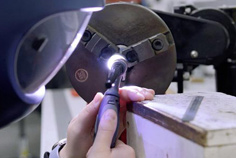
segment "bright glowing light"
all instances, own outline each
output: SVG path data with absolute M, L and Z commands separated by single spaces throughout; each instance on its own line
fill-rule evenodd
M 118 54 L 113 54 L 115 55 L 112 55 L 109 59 L 107 63 L 108 68 L 111 69 L 113 64 L 118 60 L 121 59 L 126 60 L 124 57 Z
M 86 12 L 94 12 L 99 11 L 103 9 L 103 7 L 91 7 L 87 8 L 81 8 L 81 11 Z
M 41 102 L 45 94 L 46 90 L 45 91 L 45 86 L 41 86 L 39 89 L 32 93 L 24 93 L 24 98 L 26 99 L 27 97 L 27 102 L 29 102 L 33 104 Z
M 80 39 L 81 39 L 82 35 L 81 33 L 78 33 L 75 38 L 73 42 L 72 42 L 70 46 L 71 46 L 72 51 L 74 51 L 79 43 Z

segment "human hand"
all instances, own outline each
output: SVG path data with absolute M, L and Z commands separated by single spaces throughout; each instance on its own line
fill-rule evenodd
M 60 152 L 61 157 L 66 158 L 82 158 L 86 157 L 86 155 L 89 149 L 92 145 L 93 144 L 94 126 L 101 101 L 102 101 L 103 96 L 101 93 L 97 93 L 93 100 L 80 112 L 80 114 L 75 117 L 70 123 L 68 127 L 67 134 L 67 143 L 62 149 Z M 153 99 L 154 93 L 154 91 L 150 89 L 142 88 L 134 86 L 129 86 L 131 87 L 126 87 L 120 88 L 119 92 L 120 94 L 120 107 L 121 105 L 120 114 L 120 120 L 119 133 L 121 133 L 125 127 L 125 121 L 126 105 L 128 102 L 135 101 L 140 101 Z M 119 140 L 117 145 L 122 144 Z
M 120 137 L 120 136 L 126 127 L 126 119 L 127 105 L 132 102 L 138 102 L 146 100 L 151 100 L 154 98 L 155 92 L 155 91 L 151 89 L 143 88 L 136 86 L 126 86 L 119 89 L 120 99 L 120 110 L 119 123 L 120 121 L 119 128 L 118 137 Z
M 110 147 L 115 130 L 116 130 L 117 116 L 114 110 L 110 109 L 109 109 L 105 111 L 100 121 L 96 137 L 94 143 L 87 153 L 87 158 L 121 158 L 119 157 L 125 158 L 125 157 L 129 158 L 133 158 L 135 157 L 135 153 L 133 149 L 129 146 L 123 143 L 122 141 L 118 140 L 117 139 L 115 147 L 111 149 Z

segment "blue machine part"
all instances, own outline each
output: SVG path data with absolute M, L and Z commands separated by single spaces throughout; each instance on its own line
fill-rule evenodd
M 44 97 L 45 91 L 45 84 L 52 78 L 68 59 L 76 47 L 88 23 L 93 11 L 101 10 L 104 6 L 104 0 L 95 0 L 91 1 L 87 0 L 63 0 L 59 1 L 53 0 L 48 1 L 40 0 L 35 1 L 31 0 L 23 0 L 19 1 L 9 0 L 8 1 L 0 0 L 0 73 L 0 128 L 11 122 L 21 118 L 28 114 L 38 106 Z

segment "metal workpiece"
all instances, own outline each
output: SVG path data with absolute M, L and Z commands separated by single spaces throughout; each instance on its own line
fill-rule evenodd
M 156 14 L 147 8 L 139 5 L 127 3 L 114 3 L 106 6 L 102 11 L 94 13 L 86 30 L 88 31 L 82 41 L 66 64 L 68 74 L 72 84 L 81 97 L 89 103 L 97 92 L 105 92 L 106 89 L 104 85 L 108 74 L 107 61 L 113 54 L 117 53 L 122 55 L 127 61 L 128 69 L 125 78 L 121 83 L 121 86 L 128 85 L 135 85 L 154 89 L 157 94 L 164 94 L 173 78 L 175 69 L 176 59 L 176 55 L 175 42 L 169 29 L 163 20 Z M 79 75 L 75 73 L 82 69 L 87 72 L 88 76 L 87 80 L 83 82 L 78 81 L 75 76 Z
M 175 8 L 175 14 L 161 13 L 157 11 L 155 12 L 162 17 L 169 27 L 173 34 L 174 38 L 179 38 L 176 41 L 177 54 L 178 63 L 183 63 L 185 68 L 181 70 L 177 68 L 179 78 L 177 84 L 183 86 L 182 82 L 181 73 L 187 69 L 187 67 L 191 67 L 193 69 L 200 64 L 210 65 L 213 64 L 216 71 L 216 83 L 217 91 L 236 96 L 236 88 L 235 79 L 236 75 L 235 62 L 231 62 L 236 60 L 236 11 L 235 7 L 223 6 L 215 8 L 201 8 L 194 6 L 189 5 L 185 6 L 180 6 Z M 179 85 L 180 92 L 182 92 L 182 87 L 181 89 Z M 225 4 L 227 2 L 220 2 Z M 188 38 L 190 40 L 185 40 Z
M 82 42 L 86 49 L 93 53 L 97 56 L 103 59 L 107 60 L 113 54 L 117 52 L 124 55 L 129 63 L 129 67 L 131 67 L 138 62 L 140 62 L 148 59 L 151 58 L 160 53 L 167 51 L 172 44 L 174 43 L 172 39 L 172 41 L 168 41 L 168 37 L 167 36 L 171 33 L 167 31 L 166 35 L 160 33 L 156 35 L 144 40 L 129 46 L 128 47 L 124 45 L 116 45 L 105 39 L 107 38 L 103 36 L 98 33 L 91 31 L 91 28 L 88 27 L 88 28 L 85 32 L 82 38 Z
M 167 33 L 168 29 L 163 21 L 149 9 L 144 7 L 140 5 L 125 3 L 115 3 L 106 6 L 103 11 L 93 14 L 92 18 L 89 24 L 94 29 L 105 37 L 114 44 L 118 45 L 122 45 L 129 46 L 151 37 L 159 33 Z
M 167 13 L 159 11 L 155 11 L 166 23 L 170 29 L 173 35 L 175 42 L 177 53 L 177 58 L 179 63 L 185 63 L 193 65 L 197 65 L 202 64 L 209 65 L 211 64 L 216 65 L 220 63 L 229 55 L 228 51 L 232 51 L 236 45 L 235 40 L 236 36 L 235 31 L 235 27 L 232 19 L 223 12 L 219 10 L 215 10 L 213 9 L 194 11 L 194 8 L 191 8 L 191 15 L 181 15 L 186 13 L 183 10 L 181 14 L 177 14 Z M 181 8 L 180 10 L 174 10 L 178 13 L 185 8 Z
M 202 10 L 197 10 L 193 12 L 191 16 L 193 16 L 199 18 L 205 19 L 217 22 L 222 25 L 225 29 L 227 33 L 228 39 L 227 38 L 226 50 L 222 53 L 225 55 L 222 55 L 223 59 L 221 60 L 224 60 L 229 57 L 235 54 L 236 48 L 236 30 L 235 23 L 231 17 L 225 12 L 221 10 L 213 9 L 200 9 Z M 218 40 L 217 38 L 216 40 Z
M 190 122 L 190 121 L 194 120 L 195 117 L 199 108 L 204 97 L 202 96 L 195 96 L 191 101 L 191 102 L 186 110 L 184 115 L 183 116 L 182 121 L 186 122 Z

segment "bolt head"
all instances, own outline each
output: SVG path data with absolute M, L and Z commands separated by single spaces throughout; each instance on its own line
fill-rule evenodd
M 190 54 L 192 58 L 197 58 L 199 54 L 198 53 L 196 50 L 193 50 L 193 52 L 192 50 Z
M 106 60 L 110 58 L 112 56 L 113 52 L 113 51 L 110 47 L 106 47 L 102 49 L 100 55 L 100 57 Z
M 152 46 L 154 50 L 159 51 L 162 49 L 163 49 L 163 43 L 160 39 L 156 39 L 152 42 Z
M 134 62 L 138 60 L 138 56 L 136 52 L 133 50 L 130 51 L 126 53 L 126 58 L 128 62 Z
M 90 31 L 86 30 L 83 35 L 81 39 L 83 42 L 87 42 L 91 40 L 90 39 L 92 38 L 92 35 Z

